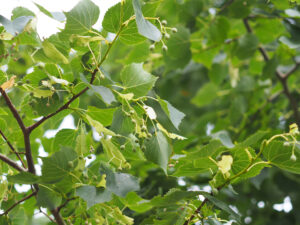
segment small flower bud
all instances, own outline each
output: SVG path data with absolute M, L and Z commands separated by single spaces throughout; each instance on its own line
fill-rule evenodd
M 164 33 L 166 34 L 164 35 L 167 40 L 171 37 L 170 36 L 168 33 Z
M 167 21 L 166 20 L 162 20 L 161 24 L 162 22 L 162 25 L 166 26 L 164 25 L 167 25 Z
M 153 44 L 149 46 L 149 50 L 153 51 L 155 49 L 155 45 Z
M 72 161 L 68 161 L 68 165 L 71 169 L 72 167 L 73 169 L 74 165 Z
M 141 128 L 142 131 L 146 131 L 147 129 L 147 128 L 144 124 Z
M 296 158 L 295 154 L 292 154 L 290 158 L 291 160 L 291 161 L 295 162 L 297 160 L 297 156 Z
M 168 49 L 169 48 L 165 45 L 163 45 L 162 48 L 163 51 L 167 51 Z
M 173 33 L 177 33 L 178 32 L 177 28 L 172 28 L 171 30 Z

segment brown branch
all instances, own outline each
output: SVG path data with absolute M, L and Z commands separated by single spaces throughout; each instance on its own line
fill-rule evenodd
M 24 168 L 20 166 L 14 161 L 10 159 L 6 156 L 2 154 L 0 154 L 0 160 L 1 160 L 12 167 L 21 172 L 25 172 L 28 171 Z
M 79 197 L 74 197 L 69 199 L 68 199 L 61 205 L 57 207 L 58 212 L 64 207 L 71 201 L 76 199 Z
M 1 214 L 1 216 L 3 215 L 7 215 L 11 210 L 21 203 L 34 196 L 38 193 L 36 191 L 34 192 L 18 201 L 8 208 L 5 212 Z
M 0 87 L 0 92 L 4 98 L 6 103 L 20 127 L 23 133 L 25 146 L 25 150 L 26 154 L 25 154 L 27 162 L 29 172 L 35 174 L 35 170 L 34 163 L 32 156 L 31 150 L 30 139 L 30 133 L 29 131 L 24 124 L 17 110 L 4 90 Z
M 185 221 L 184 225 L 188 225 L 194 218 L 199 212 L 200 214 L 200 212 L 202 208 L 208 201 L 208 200 L 206 197 L 202 202 L 201 204 L 194 212 L 190 217 L 189 219 Z
M 31 132 L 40 125 L 44 122 L 50 118 L 54 116 L 60 112 L 68 108 L 69 105 L 75 100 L 83 94 L 90 88 L 88 87 L 82 90 L 82 91 L 75 95 L 67 102 L 57 110 L 54 112 L 48 115 L 43 117 L 42 119 L 38 121 L 34 124 L 28 127 L 29 132 Z M 91 78 L 90 83 L 91 85 L 94 81 L 96 77 L 96 73 L 98 72 L 100 67 L 106 59 L 112 47 L 114 42 L 116 41 L 122 30 L 125 26 L 123 23 L 119 30 L 112 42 L 109 45 L 107 50 L 105 54 L 102 58 L 101 60 L 92 73 L 92 77 Z
M 55 223 L 57 222 L 48 215 L 48 214 L 43 211 L 42 210 L 40 207 L 40 213 L 41 213 L 47 217 L 51 222 Z
M 89 88 L 87 86 L 86 88 L 82 90 L 82 91 L 75 95 L 67 102 L 57 110 L 54 112 L 45 116 L 40 120 L 38 121 L 34 124 L 28 127 L 29 132 L 31 132 L 40 125 L 44 122 L 50 118 L 54 116 L 60 112 L 68 108 L 69 105 L 80 96 L 86 92 Z
M 234 2 L 234 0 L 228 0 L 220 9 L 218 13 L 218 14 L 222 12 Z
M 12 151 L 18 158 L 21 162 L 24 168 L 26 168 L 26 166 L 19 154 L 19 152 L 17 152 L 15 148 L 14 148 L 10 142 L 1 130 L 0 129 L 0 133 L 3 138 L 6 142 Z
M 4 90 L 0 87 L 0 92 L 4 98 L 6 103 L 6 104 L 9 108 L 19 125 L 19 126 L 24 133 L 26 129 L 26 128 L 18 112 L 8 96 Z
M 295 120 L 299 126 L 300 124 L 300 122 L 298 109 L 297 102 L 290 92 L 287 82 L 287 78 L 298 69 L 300 63 L 297 63 L 296 61 L 296 63 L 292 69 L 288 72 L 285 74 L 284 74 L 276 68 L 276 76 L 277 78 L 280 82 L 283 88 L 283 93 L 285 94 L 289 101 L 291 108 L 292 108 Z M 261 46 L 258 49 L 261 53 L 263 57 L 266 62 L 270 60 L 266 50 Z M 246 17 L 243 21 L 245 26 L 248 33 L 252 33 L 252 29 L 249 23 L 247 18 Z
M 52 215 L 54 216 L 55 220 L 58 225 L 65 225 L 65 223 L 57 208 L 52 210 L 51 211 Z
M 283 78 L 286 79 L 298 69 L 300 65 L 300 62 L 295 62 L 296 64 L 290 69 L 291 70 L 286 73 L 285 74 Z

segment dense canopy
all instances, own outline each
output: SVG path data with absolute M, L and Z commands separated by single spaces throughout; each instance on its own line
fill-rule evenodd
M 35 28 L 36 15 L 28 9 L 19 6 L 13 10 L 11 18 L 0 17 L 0 225 L 58 224 L 189 225 L 251 224 L 255 225 L 300 224 L 300 194 L 299 190 L 300 174 L 300 146 L 298 140 L 300 81 L 299 71 L 300 59 L 300 4 L 297 0 L 122 0 L 105 13 L 100 30 L 94 28 L 101 10 L 92 0 L 82 0 L 69 12 L 50 12 L 41 5 L 35 4 L 41 12 L 53 19 L 65 24 L 65 28 L 47 38 L 40 38 Z M 65 117 L 74 119 L 74 128 L 59 128 Z M 278 210 L 284 201 L 290 209 Z M 54 137 L 46 134 L 48 130 L 56 130 Z

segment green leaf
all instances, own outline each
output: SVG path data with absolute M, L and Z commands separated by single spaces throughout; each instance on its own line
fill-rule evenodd
M 121 78 L 124 88 L 124 93 L 133 93 L 135 98 L 142 97 L 140 96 L 145 96 L 151 89 L 154 85 L 157 79 L 156 77 L 147 72 L 143 69 L 143 65 L 142 63 L 138 64 L 134 63 L 127 66 L 122 70 L 121 74 Z
M 263 73 L 262 78 L 263 80 L 268 79 L 273 77 L 276 71 L 277 67 L 279 63 L 277 58 L 275 55 L 272 59 L 267 62 L 266 63 L 264 67 L 263 68 Z
M 177 33 L 169 35 L 171 36 L 169 40 L 168 40 L 166 44 L 168 49 L 167 51 L 163 53 L 165 63 L 167 64 L 168 68 L 184 68 L 189 62 L 192 56 L 190 48 L 190 34 L 189 30 L 184 27 L 180 26 L 176 28 L 178 29 Z
M 67 19 L 66 22 L 65 28 L 60 35 L 65 38 L 66 37 L 68 37 L 73 34 L 82 34 L 86 33 L 91 30 L 92 26 L 97 22 L 99 15 L 100 11 L 97 5 L 95 5 L 92 1 L 88 0 L 81 0 L 70 12 L 66 12 L 65 14 Z
M 248 137 L 247 139 L 237 145 L 241 147 L 245 147 L 252 146 L 250 147 L 260 146 L 260 145 L 262 141 L 262 139 L 266 138 L 266 137 L 269 132 L 265 131 L 257 131 L 257 132 Z
M 115 133 L 112 131 L 104 127 L 101 123 L 97 121 L 92 119 L 90 116 L 86 115 L 85 116 L 85 117 L 89 124 L 95 128 L 99 135 L 108 135 L 115 136 Z
M 137 27 L 136 22 L 132 20 L 133 21 L 130 21 L 128 25 L 121 31 L 120 36 L 119 36 L 121 41 L 125 44 L 130 45 L 135 45 L 143 42 L 147 39 L 146 38 L 139 34 L 138 31 Z
M 132 0 L 126 0 L 122 7 L 121 7 L 121 3 L 119 3 L 108 9 L 106 13 L 105 14 L 102 24 L 103 28 L 107 31 L 109 32 L 116 33 L 118 32 L 121 26 L 121 24 L 128 20 L 134 13 L 132 5 Z M 121 21 L 121 8 L 124 8 L 123 9 L 123 17 Z M 126 27 L 122 29 L 127 29 Z
M 78 196 L 83 199 L 87 202 L 87 207 L 89 208 L 96 204 L 107 202 L 111 200 L 112 198 L 111 193 L 109 190 L 99 187 L 101 188 L 98 188 L 94 186 L 86 185 L 88 186 L 83 186 L 76 189 L 76 196 Z
M 43 45 L 43 50 L 46 56 L 48 57 L 56 63 L 61 63 L 68 64 L 69 62 L 69 60 L 56 48 L 54 44 L 47 40 L 45 40 L 42 45 Z
M 104 108 L 106 109 L 99 108 L 92 106 L 88 106 L 87 114 L 93 119 L 100 122 L 103 126 L 107 126 L 111 125 L 113 119 L 113 115 L 117 108 Z
M 57 152 L 56 152 L 49 157 L 46 157 L 42 158 L 43 163 L 42 168 L 42 176 L 41 178 L 43 182 L 48 183 L 54 183 L 58 182 L 63 179 L 70 174 L 71 171 L 73 170 L 77 163 L 76 158 L 77 160 L 77 154 L 72 149 L 68 148 L 61 148 L 61 150 Z M 69 162 L 73 162 L 75 166 L 71 167 L 70 168 Z
M 0 16 L 0 23 L 4 26 L 6 31 L 11 34 L 15 36 L 23 31 L 25 27 L 28 23 L 33 17 L 31 16 L 22 16 L 17 18 L 12 21 L 11 21 L 7 19 L 1 15 Z
M 158 131 L 157 134 L 152 136 L 152 138 L 145 143 L 146 147 L 145 155 L 147 159 L 153 162 L 161 167 L 167 175 L 167 168 L 169 160 L 172 150 L 167 138 L 165 136 L 161 131 Z
M 79 134 L 76 139 L 76 145 L 75 150 L 78 156 L 82 156 L 86 154 L 87 152 L 88 154 L 88 147 L 86 142 L 86 138 L 87 134 L 86 135 L 85 125 L 82 123 L 80 127 L 80 131 Z
M 95 94 L 107 104 L 109 105 L 116 101 L 115 97 L 111 90 L 109 88 L 102 86 L 98 85 L 100 86 L 91 85 L 92 90 L 96 93 Z
M 110 105 L 111 103 L 116 101 L 115 97 L 111 90 L 109 88 L 99 85 L 100 86 L 92 85 L 90 84 L 85 77 L 81 74 L 80 77 L 82 81 L 86 84 L 93 90 L 96 95 L 97 96 L 107 104 Z
M 8 189 L 8 183 L 5 181 L 1 181 L 0 186 L 0 206 L 1 208 L 1 204 L 3 200 L 6 196 Z
M 147 211 L 151 209 L 154 206 L 152 206 L 150 201 L 142 198 L 135 192 L 129 192 L 124 199 L 122 198 L 120 199 L 127 207 L 136 212 L 142 213 Z
M 34 17 L 36 15 L 33 12 L 26 8 L 22 7 L 17 7 L 13 9 L 11 19 L 14 20 L 19 17 L 24 16 Z
M 161 37 L 161 33 L 156 26 L 155 26 L 147 20 L 144 17 L 141 8 L 139 0 L 133 0 L 133 6 L 135 13 L 136 17 L 136 21 L 139 33 L 145 37 L 149 39 L 157 42 L 160 41 Z
M 192 99 L 192 103 L 199 107 L 207 106 L 207 105 L 211 104 L 212 101 L 218 97 L 217 93 L 218 89 L 216 85 L 212 83 L 207 83 L 201 87 L 196 94 Z
M 223 130 L 212 134 L 211 135 L 212 139 L 213 138 L 221 141 L 223 145 L 229 148 L 235 147 L 234 146 L 234 144 L 232 142 L 228 132 Z
M 106 170 L 106 188 L 113 193 L 119 196 L 124 197 L 130 192 L 133 191 L 139 191 L 140 189 L 138 178 L 126 173 L 121 173 L 119 172 L 115 173 L 109 170 Z M 100 167 L 100 172 L 102 172 L 101 169 Z
M 296 161 L 292 161 L 291 159 L 292 151 L 293 146 L 285 146 L 283 142 L 277 141 L 272 141 L 272 142 L 266 145 L 263 151 L 263 154 L 266 159 L 273 165 L 277 166 L 281 169 L 294 173 L 300 174 L 300 152 L 299 148 L 295 147 L 295 155 L 297 159 Z
M 21 173 L 11 176 L 7 176 L 8 181 L 13 183 L 26 184 L 34 184 L 39 182 L 40 177 L 37 176 L 31 173 L 25 172 L 19 172 Z
M 75 141 L 77 136 L 77 131 L 73 129 L 61 129 L 56 135 L 54 141 L 54 146 L 58 148 L 59 150 L 60 146 L 74 146 Z
M 201 196 L 202 195 L 206 198 L 212 203 L 219 208 L 224 211 L 231 215 L 233 219 L 237 221 L 239 223 L 241 223 L 241 216 L 230 208 L 227 204 L 219 200 L 208 193 L 206 192 L 201 192 Z
M 53 19 L 54 19 L 54 18 L 50 12 L 42 6 L 39 4 L 34 2 L 34 3 L 38 8 L 39 10 L 49 17 Z
M 151 205 L 158 207 L 172 205 L 170 204 L 175 204 L 182 200 L 185 200 L 193 198 L 199 195 L 199 192 L 195 191 L 185 191 L 174 188 L 172 189 L 171 189 L 163 196 L 158 196 L 154 197 L 151 201 Z
M 227 64 L 224 65 L 220 63 L 214 63 L 212 66 L 210 71 L 209 72 L 209 77 L 211 81 L 212 82 L 217 85 L 219 85 L 228 77 L 229 73 L 229 69 Z
M 237 46 L 233 54 L 236 56 L 240 59 L 246 59 L 254 55 L 254 54 L 258 47 L 259 42 L 257 37 L 253 34 L 246 34 L 239 38 Z
M 2 108 L 0 108 L 0 115 L 4 116 L 2 115 L 8 115 L 6 111 Z
M 101 142 L 103 146 L 104 151 L 106 154 L 108 158 L 111 163 L 118 167 L 118 169 L 126 168 L 130 168 L 130 164 L 128 163 L 123 155 L 119 149 L 114 145 L 110 139 L 101 138 Z
M 209 31 L 210 39 L 208 39 L 214 43 L 222 43 L 227 39 L 227 35 L 230 30 L 230 23 L 226 17 L 220 17 L 217 17 L 213 24 L 209 27 Z
M 58 21 L 61 22 L 65 21 L 65 19 L 66 19 L 64 14 L 61 12 L 50 12 L 42 6 L 36 3 L 34 3 L 39 9 L 40 11 L 49 17 Z
M 186 115 L 175 108 L 167 101 L 162 99 L 157 96 L 159 102 L 162 108 L 169 118 L 173 124 L 178 130 L 179 128 L 179 126 L 182 120 L 185 116 Z
M 106 188 L 98 188 L 94 186 L 89 185 L 80 187 L 76 189 L 76 195 L 80 197 L 86 201 L 88 208 L 96 204 L 107 202 L 112 199 L 112 193 L 113 193 L 119 196 L 125 197 L 129 192 L 134 191 L 138 191 L 140 187 L 137 178 L 125 173 L 116 173 L 111 170 L 103 164 L 100 168 L 100 174 L 106 174 Z
M 294 40 L 296 39 L 289 38 L 285 36 L 281 36 L 279 39 L 280 42 L 286 45 L 291 49 L 296 49 L 300 47 L 300 43 L 299 40 Z
M 113 131 L 118 133 L 122 135 L 127 135 L 133 132 L 135 128 L 134 124 L 132 123 L 131 118 L 126 115 L 125 114 L 121 108 L 120 108 L 116 110 L 113 115 L 113 120 L 110 129 Z
M 61 204 L 61 200 L 62 200 L 61 196 L 52 190 L 48 188 L 43 186 L 39 186 L 39 190 L 37 196 L 37 205 L 40 207 L 44 207 L 49 209 L 50 210 L 54 209 Z

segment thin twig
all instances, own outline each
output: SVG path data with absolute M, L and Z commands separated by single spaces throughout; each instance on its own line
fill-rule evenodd
M 298 69 L 300 63 L 297 63 L 296 61 L 296 63 L 292 69 L 290 71 L 285 74 L 280 71 L 277 68 L 276 71 L 276 76 L 280 82 L 283 88 L 283 93 L 285 94 L 289 101 L 291 108 L 292 108 L 295 120 L 299 126 L 300 124 L 299 115 L 297 103 L 295 99 L 292 95 L 289 89 L 287 82 L 287 78 Z M 263 57 L 266 62 L 270 60 L 266 50 L 261 46 L 258 49 L 261 53 Z M 247 18 L 246 17 L 243 21 L 245 26 L 248 33 L 252 33 L 253 32 L 251 27 L 249 23 Z
M 34 192 L 18 201 L 11 206 L 4 212 L 0 215 L 2 216 L 3 215 L 7 215 L 11 210 L 21 203 L 34 196 L 38 193 L 36 191 Z
M 10 159 L 6 156 L 2 154 L 0 154 L 0 160 L 1 160 L 12 167 L 21 172 L 25 172 L 28 171 L 24 168 L 20 166 L 14 161 Z
M 65 223 L 57 208 L 56 208 L 52 210 L 51 211 L 51 212 L 54 217 L 57 224 L 61 225 L 65 225 Z
M 234 0 L 230 0 L 226 2 L 220 9 L 218 13 L 218 14 L 222 12 L 234 2 Z
M 188 225 L 194 218 L 199 212 L 200 214 L 200 212 L 202 208 L 208 201 L 208 200 L 206 197 L 202 202 L 201 204 L 194 212 L 190 217 L 189 219 L 185 221 L 184 225 Z
M 34 124 L 28 127 L 29 132 L 31 132 L 40 125 L 44 122 L 50 118 L 54 116 L 60 112 L 66 109 L 68 109 L 68 106 L 75 100 L 83 94 L 90 88 L 88 87 L 82 90 L 82 91 L 75 95 L 66 103 L 57 110 L 54 112 L 46 116 L 45 116 Z M 103 63 L 107 57 L 110 51 L 113 44 L 117 39 L 125 25 L 123 23 L 122 25 L 112 42 L 110 43 L 106 52 L 102 58 L 100 62 L 96 67 L 92 73 L 92 77 L 91 78 L 90 83 L 91 85 L 94 81 L 96 77 L 96 73 L 97 73 L 100 67 Z
M 57 222 L 48 215 L 48 214 L 43 211 L 42 210 L 40 207 L 39 211 L 40 209 L 40 213 L 41 213 L 47 217 L 48 219 L 54 223 L 55 223 Z
M 26 168 L 26 166 L 19 154 L 7 138 L 1 130 L 0 129 L 0 133 L 3 138 L 6 142 L 12 151 L 18 158 L 21 162 L 24 168 Z
M 61 205 L 57 207 L 58 212 L 64 207 L 71 201 L 76 199 L 79 197 L 74 197 L 69 199 L 68 199 Z

